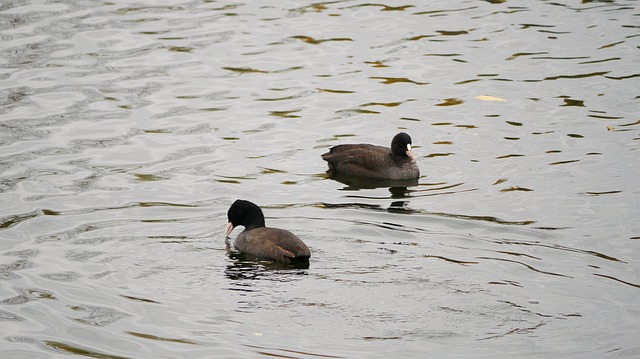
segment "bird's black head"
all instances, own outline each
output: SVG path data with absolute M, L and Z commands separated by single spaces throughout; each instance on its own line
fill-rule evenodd
M 232 204 L 227 213 L 228 221 L 226 232 L 227 237 L 234 227 L 241 225 L 245 227 L 245 229 L 249 229 L 266 226 L 262 210 L 255 204 L 249 201 L 239 199 Z
M 394 136 L 391 145 L 391 150 L 393 155 L 398 156 L 408 157 L 413 159 L 413 156 L 411 150 L 412 141 L 410 136 L 406 133 L 402 132 Z

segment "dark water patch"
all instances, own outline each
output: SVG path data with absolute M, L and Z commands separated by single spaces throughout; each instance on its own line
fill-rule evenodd
M 509 285 L 520 288 L 523 288 L 523 286 L 519 283 L 515 281 L 505 280 L 501 281 L 492 281 L 488 282 L 488 284 L 493 285 Z
M 493 79 L 489 79 L 492 81 L 497 81 L 508 82 L 512 82 L 516 80 L 504 78 L 495 78 Z
M 589 114 L 588 117 L 599 119 L 610 120 L 616 120 L 623 119 L 623 117 L 615 116 L 611 116 L 597 115 Z
M 421 56 L 434 57 L 451 57 L 462 56 L 462 54 L 458 53 L 428 53 L 430 54 L 425 54 Z M 479 76 L 481 76 L 480 74 Z M 495 76 L 497 76 L 496 74 Z
M 496 157 L 496 159 L 504 159 L 518 157 L 522 157 L 526 155 L 518 154 L 506 154 L 508 155 L 504 155 Z
M 107 221 L 91 223 L 86 223 L 82 224 L 70 229 L 51 234 L 47 234 L 37 237 L 35 241 L 42 243 L 42 242 L 63 241 L 74 239 L 84 234 L 95 231 L 109 228 L 113 228 L 118 227 L 123 225 L 124 221 L 116 220 L 110 220 L 112 221 Z
M 533 334 L 538 329 L 539 329 L 547 323 L 538 323 L 533 325 L 515 328 L 505 332 L 485 337 L 477 339 L 480 340 L 489 340 L 494 339 L 503 338 L 507 336 L 514 335 L 514 334 L 519 335 Z
M 337 110 L 336 113 L 338 114 L 349 115 L 354 116 L 360 114 L 370 114 L 374 115 L 381 114 L 379 113 L 381 112 L 372 110 L 364 109 L 352 108 L 348 109 Z
M 415 99 L 408 99 L 404 101 L 394 102 L 371 102 L 359 105 L 361 106 L 359 107 L 377 106 L 392 107 L 396 107 L 401 105 L 407 102 L 415 101 Z
M 29 261 L 26 257 L 22 258 L 7 264 L 0 264 L 0 280 L 6 280 L 19 278 L 19 276 L 14 272 L 18 271 L 33 268 L 34 266 L 33 262 Z
M 101 256 L 107 254 L 106 252 L 100 251 L 78 250 L 71 250 L 65 255 L 66 259 L 71 261 L 84 263 L 96 257 Z
M 303 351 L 279 348 L 259 346 L 250 344 L 245 344 L 243 345 L 249 348 L 256 349 L 254 352 L 262 356 L 281 358 L 300 358 L 304 357 L 321 358 L 346 358 L 341 356 L 328 355 L 324 354 L 314 353 Z M 280 354 L 276 352 L 282 352 L 287 354 Z
M 321 88 L 317 88 L 318 91 L 327 93 L 344 94 L 349 94 L 354 93 L 354 91 L 344 90 L 340 90 Z
M 532 228 L 543 230 L 553 231 L 557 230 L 561 230 L 570 229 L 570 227 L 534 227 Z
M 441 256 L 433 255 L 425 255 L 422 257 L 427 258 L 434 258 L 443 260 L 448 262 L 462 265 L 467 266 L 465 265 L 475 264 L 479 264 L 479 262 L 475 261 L 465 261 L 453 259 Z
M 546 77 L 542 80 L 538 80 L 541 81 L 555 80 L 564 79 L 580 79 L 592 77 L 598 77 L 603 76 L 609 73 L 611 71 L 606 71 L 602 72 L 596 72 L 583 74 L 571 75 L 562 75 L 556 76 Z M 534 81 L 532 80 L 526 80 L 529 81 Z
M 407 117 L 401 117 L 400 120 L 406 121 L 410 121 L 417 122 L 421 121 L 420 119 Z M 414 146 L 417 148 L 420 146 Z
M 558 244 L 548 244 L 535 241 L 512 240 L 508 239 L 484 239 L 497 244 L 531 246 L 549 248 L 549 249 L 565 251 L 588 255 L 592 256 L 609 261 L 616 262 L 627 263 L 615 257 L 598 252 L 590 250 L 586 250 L 562 245 Z M 565 228 L 553 228 L 553 230 L 562 229 L 567 229 Z
M 465 35 L 470 33 L 473 29 L 469 30 L 441 30 L 435 31 L 438 33 L 443 36 L 452 36 Z
M 506 60 L 511 61 L 509 60 L 514 60 L 520 57 L 524 56 L 528 56 L 539 55 L 548 54 L 548 52 L 538 52 L 530 53 L 526 52 L 524 53 L 516 53 L 506 58 Z
M 375 199 L 398 199 L 407 198 L 405 199 L 428 197 L 452 195 L 476 191 L 479 188 L 470 188 L 454 191 L 442 190 L 448 188 L 426 189 L 408 189 L 404 187 L 393 187 L 388 189 L 391 194 L 391 197 L 356 195 L 349 195 L 345 197 L 352 198 Z M 381 207 L 384 210 L 395 213 L 413 214 L 422 213 L 427 213 L 420 210 L 412 209 L 408 207 L 408 201 L 395 201 L 391 203 L 389 207 L 385 209 Z M 354 188 L 347 188 L 344 190 L 354 190 Z M 438 191 L 434 193 L 430 193 L 430 191 Z
M 421 157 L 426 158 L 430 158 L 441 157 L 445 157 L 455 155 L 455 153 L 431 153 Z
M 43 300 L 58 300 L 53 293 L 49 291 L 40 289 L 28 288 L 30 289 L 18 289 L 19 295 L 9 298 L 0 301 L 0 304 L 7 305 L 18 305 L 27 303 L 32 301 Z
M 575 60 L 588 59 L 591 57 L 587 56 L 573 56 L 565 57 L 549 56 L 545 56 L 543 57 L 532 57 L 532 59 L 543 60 Z
M 152 182 L 166 180 L 171 178 L 169 177 L 152 174 L 132 173 L 133 176 L 135 176 L 136 180 L 142 182 Z
M 501 189 L 500 192 L 530 192 L 534 190 L 528 188 L 516 186 L 512 186 L 512 187 Z
M 623 59 L 619 57 L 615 57 L 613 58 L 609 58 L 598 60 L 586 61 L 577 63 L 580 65 L 589 64 L 594 64 L 612 61 L 616 61 L 621 60 Z M 605 76 L 606 78 L 610 78 L 611 77 Z
M 379 7 L 381 12 L 382 11 L 403 11 L 409 8 L 415 7 L 414 5 L 392 6 L 387 5 L 383 4 L 373 3 L 367 3 L 363 4 L 353 5 L 346 8 L 350 8 L 371 7 Z
M 253 180 L 257 179 L 256 177 L 246 176 L 226 176 L 218 175 L 215 177 L 221 177 L 217 179 L 212 179 L 216 182 L 234 184 L 239 184 L 243 182 L 241 181 Z
M 129 359 L 133 357 L 126 357 L 108 354 L 103 352 L 96 351 L 88 348 L 83 347 L 79 345 L 56 341 L 46 340 L 42 341 L 42 343 L 47 348 L 56 352 L 64 354 L 69 354 L 82 356 L 99 359 Z
M 23 321 L 26 319 L 23 317 L 8 311 L 2 310 L 0 310 L 0 321 L 5 321 L 16 322 Z
M 345 138 L 356 137 L 357 135 L 358 134 L 350 133 L 345 133 L 341 134 L 337 134 L 333 135 L 330 137 L 321 139 L 316 142 L 329 142 L 339 140 Z
M 183 47 L 177 46 L 171 46 L 167 48 L 168 51 L 177 52 L 191 53 L 194 49 L 192 47 L 182 46 Z
M 408 79 L 409 78 L 389 77 L 368 77 L 371 79 L 375 79 L 382 80 L 381 83 L 386 84 L 407 83 L 409 83 L 419 85 L 427 85 L 430 83 L 426 82 L 420 82 Z
M 181 236 L 163 235 L 159 235 L 157 236 L 147 236 L 148 239 L 156 240 L 160 240 L 159 243 L 168 244 L 185 244 L 189 242 L 193 238 L 186 236 Z M 159 223 L 160 221 L 156 222 Z
M 42 209 L 40 214 L 50 216 L 71 216 L 88 214 L 106 211 L 116 211 L 140 207 L 141 208 L 167 207 L 188 208 L 195 208 L 201 206 L 198 204 L 189 204 L 165 202 L 133 202 L 117 206 L 99 207 L 86 207 L 78 209 L 62 210 Z
M 292 36 L 291 38 L 293 39 L 300 40 L 304 42 L 309 44 L 318 45 L 327 42 L 341 42 L 346 41 L 350 42 L 354 40 L 347 38 L 336 38 L 320 39 L 316 39 L 309 36 L 299 35 L 297 36 Z
M 611 191 L 594 192 L 588 191 L 589 192 L 584 192 L 584 194 L 592 196 L 597 196 L 613 194 L 618 194 L 623 192 L 619 190 L 613 190 Z
M 413 15 L 426 15 L 435 16 L 448 15 L 448 13 L 462 12 L 464 11 L 476 9 L 479 7 L 475 6 L 472 6 L 470 7 L 461 8 L 453 9 L 446 9 L 436 10 L 422 11 L 414 13 Z
M 354 221 L 350 221 L 354 224 L 359 225 L 363 225 L 371 227 L 376 227 L 388 230 L 395 231 L 411 233 L 421 233 L 426 231 L 420 228 L 415 227 L 411 227 L 396 223 L 386 221 L 382 222 L 378 222 L 361 220 Z M 392 254 L 396 252 L 391 251 Z M 391 212 L 395 212 L 392 209 Z M 390 207 L 394 208 L 394 206 Z
M 604 45 L 596 49 L 596 50 L 600 50 L 609 48 L 625 43 L 625 41 L 618 41 L 620 42 L 616 42 Z
M 631 126 L 640 125 L 640 120 L 638 120 L 636 121 L 631 123 L 623 124 L 619 125 L 619 127 L 624 127 Z
M 444 99 L 444 101 L 435 105 L 436 106 L 453 106 L 463 104 L 464 102 L 463 100 L 456 98 L 446 98 L 448 99 Z
M 35 257 L 39 255 L 40 254 L 40 250 L 32 248 L 33 249 L 28 249 L 12 251 L 5 252 L 3 255 L 6 256 L 12 256 L 28 258 Z
M 498 253 L 505 254 L 518 257 L 526 257 L 532 259 L 538 260 L 542 260 L 543 258 L 538 257 L 531 255 L 523 253 L 508 251 L 495 251 Z
M 418 41 L 425 38 L 432 38 L 438 35 L 417 35 L 419 36 L 414 36 L 409 38 L 405 38 L 404 40 L 409 41 Z M 426 56 L 430 56 L 428 55 L 423 55 Z
M 379 210 L 383 208 L 380 205 L 363 203 L 335 203 L 320 202 L 313 205 L 318 208 L 337 209 L 347 208 L 352 209 L 358 209 Z
M 383 62 L 385 61 L 366 61 L 363 63 L 368 64 L 375 68 L 382 68 L 389 67 L 389 65 L 387 65 Z
M 506 178 L 502 178 L 497 180 L 496 179 L 496 183 L 495 181 L 492 185 L 497 185 L 508 181 L 508 179 Z
M 262 70 L 249 67 L 222 67 L 222 69 L 235 73 L 239 75 L 248 74 L 252 74 L 256 73 L 261 74 L 271 74 L 287 72 L 291 71 L 300 70 L 302 67 L 294 66 L 295 67 L 290 67 L 277 70 Z
M 481 79 L 469 79 L 471 80 L 466 80 L 454 83 L 454 85 L 462 85 L 471 83 L 481 81 Z
M 426 212 L 426 213 L 446 218 L 463 219 L 463 220 L 478 221 L 490 222 L 503 225 L 528 226 L 537 222 L 532 220 L 514 221 L 509 221 L 501 219 L 496 217 L 490 216 L 481 216 L 467 215 L 455 214 L 439 212 Z
M 270 111 L 269 114 L 276 117 L 287 118 L 298 118 L 302 117 L 298 115 L 294 115 L 294 114 L 303 110 L 300 109 L 295 109 L 297 110 L 292 110 L 274 111 Z
M 584 100 L 579 100 L 564 98 L 566 99 L 563 100 L 564 104 L 560 106 L 565 107 L 572 106 L 579 107 L 585 107 L 584 102 Z
M 198 345 L 199 344 L 195 342 L 190 340 L 177 338 L 173 338 L 161 337 L 154 335 L 136 332 L 130 331 L 125 331 L 125 333 L 140 338 L 152 340 L 164 342 L 170 342 L 174 343 L 194 345 Z
M 256 101 L 273 102 L 280 101 L 284 101 L 297 99 L 305 97 L 312 95 L 315 91 L 311 91 L 305 90 L 289 96 L 270 98 L 258 98 L 254 100 Z M 325 92 L 340 93 L 339 89 L 334 91 L 329 90 L 317 89 Z M 346 92 L 342 92 L 343 93 L 351 93 L 353 92 L 349 92 L 345 91 Z
M 605 78 L 615 80 L 625 80 L 633 78 L 640 77 L 640 74 L 632 74 L 630 75 L 614 77 L 616 76 L 605 76 Z
M 592 273 L 596 276 L 597 276 L 613 280 L 617 282 L 622 283 L 635 288 L 640 288 L 640 284 L 628 282 L 609 275 L 607 275 L 596 273 Z
M 128 295 L 125 295 L 121 294 L 120 296 L 127 299 L 138 302 L 148 303 L 157 304 L 162 304 L 159 302 L 146 298 Z
M 75 272 L 71 271 L 66 271 L 68 272 L 49 273 L 40 275 L 41 277 L 52 280 L 62 282 L 71 282 L 76 281 L 79 277 L 80 279 L 81 275 Z
M 209 112 L 213 112 L 224 111 L 230 109 L 227 107 L 208 107 L 204 108 L 198 108 L 198 111 Z
M 327 2 L 321 2 L 315 3 L 308 5 L 303 6 L 299 8 L 290 9 L 289 12 L 297 13 L 302 14 L 309 12 L 321 13 L 328 9 L 327 5 L 330 4 L 338 3 L 338 1 L 329 1 Z
M 480 259 L 491 260 L 507 262 L 515 263 L 523 266 L 535 272 L 536 272 L 553 276 L 557 276 L 569 278 L 573 278 L 573 277 L 566 275 L 558 273 L 550 272 L 537 269 L 531 265 L 519 261 L 502 258 L 492 257 L 485 257 L 481 256 L 476 258 Z
M 88 316 L 81 318 L 73 318 L 74 321 L 82 324 L 99 327 L 103 327 L 113 323 L 121 319 L 131 316 L 131 315 L 114 309 L 112 308 L 86 305 L 76 305 L 68 307 L 72 310 L 83 312 L 88 312 Z
M 0 231 L 3 230 L 8 229 L 35 217 L 39 216 L 42 213 L 38 211 L 32 211 L 27 213 L 19 214 L 12 215 L 0 218 Z
M 581 161 L 579 160 L 567 160 L 563 161 L 560 161 L 549 163 L 549 165 L 554 166 L 558 165 L 562 165 L 574 163 Z

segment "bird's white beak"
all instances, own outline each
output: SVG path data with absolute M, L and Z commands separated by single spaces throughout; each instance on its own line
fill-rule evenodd
M 407 150 L 406 152 L 407 156 L 413 160 L 414 160 L 414 157 L 412 152 L 411 151 L 411 145 L 409 144 L 407 144 Z
M 233 224 L 230 222 L 229 221 L 226 225 L 225 232 L 225 238 L 228 238 L 230 233 L 231 233 L 234 228 Z

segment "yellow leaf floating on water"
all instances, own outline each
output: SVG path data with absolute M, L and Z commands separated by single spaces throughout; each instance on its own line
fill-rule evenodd
M 477 96 L 476 99 L 484 101 L 491 101 L 506 102 L 506 100 L 502 98 L 486 95 L 479 95 L 481 96 Z

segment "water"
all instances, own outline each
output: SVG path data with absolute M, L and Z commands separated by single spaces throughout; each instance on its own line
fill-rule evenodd
M 640 193 L 638 189 L 640 8 L 637 1 L 455 1 L 373 3 L 344 1 L 318 3 L 294 1 L 227 2 L 223 1 L 64 2 L 6 1 L 0 4 L 0 349 L 2 358 L 96 357 L 103 358 L 252 357 L 320 358 L 453 357 L 506 357 L 623 358 L 640 356 L 637 333 L 640 316 Z M 360 142 L 387 145 L 400 129 L 411 134 L 422 175 L 418 186 L 406 189 L 356 188 L 328 179 L 320 155 L 334 144 Z M 298 233 L 313 251 L 309 269 L 280 268 L 267 263 L 246 261 L 225 249 L 223 234 L 227 207 L 239 197 L 262 205 L 268 224 Z

